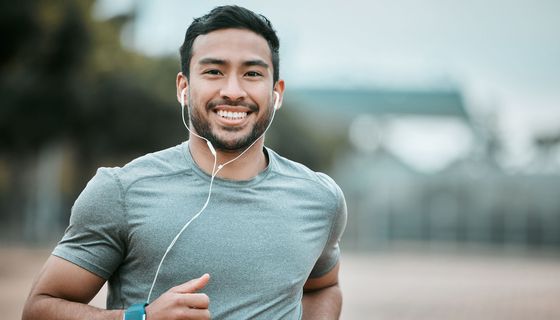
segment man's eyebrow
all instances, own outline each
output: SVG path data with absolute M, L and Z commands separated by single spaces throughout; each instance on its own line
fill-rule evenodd
M 203 58 L 197 62 L 199 63 L 197 64 L 204 65 L 225 65 L 229 63 L 227 61 L 222 59 L 216 58 L 206 57 L 208 58 Z M 264 61 L 260 59 L 256 59 L 252 60 L 248 60 L 243 62 L 243 66 L 247 67 L 254 66 L 259 66 L 265 68 L 269 68 L 269 64 Z
M 222 59 L 214 58 L 204 58 L 200 60 L 199 59 L 198 64 L 205 65 L 215 64 L 216 65 L 225 65 L 226 63 L 226 61 Z
M 249 60 L 244 62 L 243 65 L 246 66 L 259 66 L 265 68 L 269 68 L 269 63 L 268 65 L 265 61 L 258 59 L 254 59 L 256 60 Z

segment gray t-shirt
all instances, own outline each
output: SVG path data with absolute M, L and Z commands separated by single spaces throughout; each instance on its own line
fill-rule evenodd
M 210 297 L 210 310 L 214 319 L 299 319 L 301 315 L 302 288 L 308 277 L 320 277 L 332 269 L 339 259 L 338 242 L 346 224 L 346 206 L 343 194 L 334 181 L 324 174 L 314 172 L 265 148 L 269 161 L 268 168 L 254 178 L 246 181 L 234 181 L 216 178 L 208 207 L 182 234 L 165 259 L 151 297 L 152 301 L 170 288 L 206 273 L 212 275 L 209 283 L 202 291 Z M 175 147 L 140 157 L 121 168 L 100 168 L 75 202 L 68 228 L 53 254 L 78 265 L 109 281 L 107 309 L 126 308 L 132 304 L 146 301 L 158 265 L 167 247 L 184 224 L 204 206 L 208 193 L 210 177 L 194 163 L 187 142 Z

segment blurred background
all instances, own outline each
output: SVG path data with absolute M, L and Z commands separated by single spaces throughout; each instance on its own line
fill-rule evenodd
M 344 254 L 341 280 L 345 294 L 344 319 L 560 319 L 560 250 L 560 2 L 551 0 L 428 1 L 287 1 L 276 4 L 249 0 L 236 3 L 269 17 L 281 38 L 280 76 L 287 82 L 284 104 L 267 136 L 267 144 L 279 153 L 332 176 L 344 191 L 348 205 L 348 224 L 341 244 Z M 137 156 L 176 145 L 187 138 L 175 94 L 175 77 L 179 69 L 178 50 L 190 21 L 224 2 L 218 1 L 143 0 L 15 1 L 0 0 L 0 255 L 0 307 L 10 319 L 17 319 L 33 278 L 66 228 L 72 203 L 99 166 L 121 166 Z

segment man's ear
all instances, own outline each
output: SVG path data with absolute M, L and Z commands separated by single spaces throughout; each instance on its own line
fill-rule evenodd
M 177 75 L 176 80 L 176 91 L 177 99 L 179 103 L 184 103 L 185 96 L 188 89 L 188 80 L 186 76 L 181 72 L 180 71 Z

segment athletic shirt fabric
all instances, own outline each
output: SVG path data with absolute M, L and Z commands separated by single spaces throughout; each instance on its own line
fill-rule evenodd
M 182 234 L 163 262 L 151 299 L 153 301 L 170 288 L 207 273 L 211 276 L 210 283 L 201 291 L 210 297 L 212 319 L 301 319 L 302 288 L 308 277 L 317 278 L 329 272 L 336 264 L 340 255 L 338 243 L 346 223 L 346 204 L 341 190 L 331 178 L 280 156 L 266 147 L 269 162 L 268 168 L 250 180 L 238 181 L 215 178 L 209 206 Z M 186 222 L 202 208 L 207 197 L 211 177 L 194 164 L 187 141 L 177 146 L 140 157 L 121 168 L 100 168 L 77 199 L 73 207 L 69 225 L 53 254 L 108 280 L 107 309 L 125 309 L 135 303 L 145 302 L 160 260 L 169 244 Z

